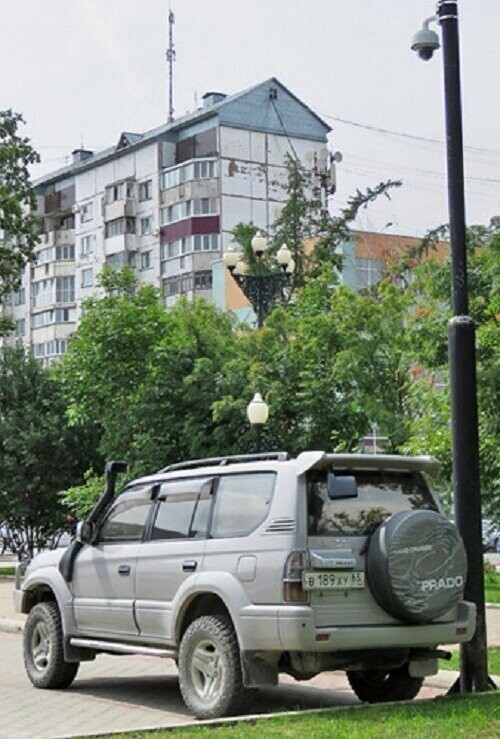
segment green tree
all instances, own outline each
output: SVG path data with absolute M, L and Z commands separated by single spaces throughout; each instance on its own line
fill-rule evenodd
M 39 161 L 39 157 L 32 147 L 28 138 L 21 136 L 18 131 L 20 124 L 24 122 L 21 115 L 10 110 L 0 111 L 0 307 L 4 302 L 7 294 L 19 288 L 23 269 L 27 263 L 34 260 L 34 248 L 38 240 L 37 231 L 38 218 L 36 214 L 37 203 L 35 193 L 30 181 L 29 166 Z M 0 316 L 0 336 L 12 329 L 12 323 L 4 317 Z
M 331 216 L 321 200 L 319 188 L 314 187 L 311 173 L 295 158 L 287 153 L 285 160 L 287 179 L 284 188 L 286 199 L 280 214 L 273 224 L 271 231 L 271 242 L 267 252 L 261 259 L 257 259 L 251 250 L 251 240 L 257 229 L 254 224 L 238 224 L 233 231 L 233 238 L 240 245 L 243 257 L 249 267 L 248 274 L 257 274 L 268 271 L 271 267 L 273 258 L 282 244 L 286 243 L 296 264 L 289 291 L 290 295 L 305 284 L 308 277 L 319 274 L 325 263 L 340 268 L 341 264 L 338 254 L 338 247 L 353 236 L 351 226 L 360 211 L 381 196 L 390 197 L 390 190 L 401 185 L 400 181 L 389 180 L 379 183 L 375 188 L 368 188 L 363 192 L 359 190 L 349 199 L 347 205 L 335 216 Z
M 313 448 L 358 450 L 361 438 L 375 419 L 388 438 L 392 451 L 407 438 L 405 419 L 410 378 L 410 359 L 406 354 L 404 325 L 407 307 L 405 294 L 389 283 L 383 283 L 372 293 L 358 294 L 349 288 L 337 285 L 334 269 L 326 265 L 318 277 L 310 278 L 287 309 L 277 308 L 270 314 L 263 331 L 241 334 L 235 353 L 225 367 L 220 387 L 221 395 L 214 408 L 220 434 L 226 436 L 225 446 L 236 452 L 238 443 L 251 450 L 253 443 L 244 410 L 255 391 L 263 393 L 270 406 L 270 418 L 264 430 L 267 445 L 286 449 L 293 453 Z
M 22 534 L 30 549 L 43 546 L 48 536 L 56 529 L 64 525 L 64 508 L 59 498 L 59 491 L 80 481 L 84 470 L 94 456 L 95 437 L 88 427 L 69 429 L 65 415 L 65 407 L 60 386 L 49 369 L 45 369 L 34 359 L 27 356 L 21 347 L 3 349 L 0 356 L 0 520 L 6 520 Z
M 101 282 L 106 294 L 87 301 L 83 318 L 60 364 L 59 371 L 68 405 L 68 414 L 74 425 L 98 419 L 101 430 L 99 450 L 107 458 L 126 458 L 131 465 L 131 475 L 149 472 L 170 462 L 211 452 L 213 424 L 211 406 L 217 396 L 218 377 L 222 363 L 230 354 L 234 337 L 231 319 L 203 301 L 180 301 L 166 312 L 156 288 L 146 284 L 133 291 L 129 272 L 116 275 L 107 273 Z
M 412 304 L 408 317 L 407 328 L 411 335 L 414 359 L 422 374 L 411 398 L 412 420 L 409 427 L 410 437 L 404 449 L 413 453 L 433 453 L 442 461 L 441 484 L 451 491 L 451 443 L 448 358 L 447 353 L 447 326 L 451 313 L 451 260 L 441 261 L 431 257 L 413 270 L 414 278 L 409 288 Z M 480 226 L 468 228 L 468 281 L 470 312 L 476 323 L 477 369 L 481 479 L 483 500 L 494 516 L 500 516 L 500 466 L 498 448 L 500 427 L 498 415 L 500 396 L 500 362 L 498 350 L 500 335 L 500 220 L 494 217 L 488 227 Z M 436 389 L 436 382 L 441 389 Z

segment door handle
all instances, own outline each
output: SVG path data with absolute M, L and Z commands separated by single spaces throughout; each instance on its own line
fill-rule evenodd
M 118 574 L 123 576 L 130 575 L 131 568 L 130 565 L 123 564 L 118 566 Z
M 185 572 L 192 572 L 196 571 L 197 567 L 197 561 L 193 560 L 185 560 L 182 566 L 182 570 Z

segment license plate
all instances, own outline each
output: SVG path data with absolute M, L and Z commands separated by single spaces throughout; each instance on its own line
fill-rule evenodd
M 304 572 L 302 579 L 303 588 L 306 590 L 332 590 L 363 589 L 365 582 L 364 572 L 358 571 L 345 572 L 327 571 L 317 571 L 315 572 Z

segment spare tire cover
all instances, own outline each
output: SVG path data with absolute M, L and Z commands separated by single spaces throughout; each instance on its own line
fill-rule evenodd
M 416 623 L 425 623 L 437 618 L 445 613 L 462 599 L 467 572 L 467 563 L 464 545 L 456 527 L 442 515 L 430 510 L 411 510 L 397 513 L 388 518 L 374 533 L 369 542 L 366 569 L 369 586 L 376 601 L 390 614 L 400 619 Z

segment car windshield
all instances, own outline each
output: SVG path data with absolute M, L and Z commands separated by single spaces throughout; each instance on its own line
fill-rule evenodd
M 367 535 L 391 515 L 402 510 L 419 509 L 437 510 L 434 501 L 422 476 L 416 473 L 373 471 L 345 472 L 356 477 L 359 495 L 355 498 L 330 500 L 327 490 L 327 470 L 312 470 L 307 477 L 308 529 L 309 535 Z

